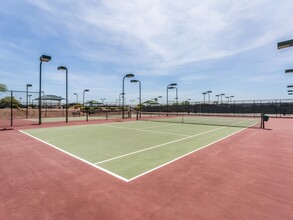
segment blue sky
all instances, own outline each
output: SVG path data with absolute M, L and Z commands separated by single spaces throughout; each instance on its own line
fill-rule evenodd
M 292 0 L 237 0 L 103 0 L 49 0 L 1 0 L 0 15 L 0 83 L 5 83 L 10 90 L 25 90 L 27 83 L 33 84 L 32 91 L 38 91 L 39 75 L 39 58 L 43 53 L 52 56 L 51 62 L 44 63 L 42 88 L 46 94 L 53 94 L 65 97 L 65 72 L 56 70 L 58 66 L 63 65 L 69 69 L 69 100 L 76 101 L 74 93 L 78 93 L 81 102 L 83 89 L 91 90 L 86 95 L 86 100 L 106 98 L 106 102 L 115 102 L 122 90 L 122 79 L 125 74 L 132 73 L 142 84 L 142 97 L 143 101 L 163 95 L 161 102 L 165 102 L 167 85 L 174 82 L 178 84 L 179 101 L 190 99 L 194 101 L 203 101 L 202 93 L 208 90 L 212 91 L 211 100 L 216 100 L 215 95 L 222 93 L 235 96 L 235 100 L 268 99 L 288 98 L 286 85 L 293 84 L 293 74 L 285 74 L 283 70 L 293 68 L 293 48 L 277 50 L 277 42 L 293 39 L 293 5 Z M 138 85 L 125 80 L 126 101 L 138 98 Z M 170 91 L 170 100 L 175 99 L 175 90 Z

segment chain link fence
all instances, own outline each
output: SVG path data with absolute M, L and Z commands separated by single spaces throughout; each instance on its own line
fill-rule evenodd
M 262 113 L 269 115 L 271 117 L 293 117 L 293 99 L 278 99 L 274 100 L 244 100 L 228 102 L 224 102 L 220 103 L 216 102 L 211 103 L 195 102 L 196 103 L 187 102 L 176 104 L 178 103 L 172 103 L 167 106 L 165 105 L 155 105 L 143 106 L 143 111 L 152 112 L 174 112 L 206 114 L 215 114 L 213 115 L 222 114 L 226 114 L 238 116 L 243 116 L 250 115 L 258 116 Z

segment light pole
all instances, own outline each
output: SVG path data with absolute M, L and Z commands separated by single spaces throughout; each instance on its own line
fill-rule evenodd
M 293 39 L 285 41 L 282 42 L 278 42 L 277 44 L 277 48 L 279 49 L 282 49 L 287 48 L 293 46 Z
M 122 88 L 122 119 L 124 119 L 124 105 L 125 99 L 124 98 L 125 94 L 124 89 L 124 82 L 125 78 L 133 78 L 134 76 L 134 74 L 130 73 L 128 74 L 127 74 L 123 77 Z
M 66 72 L 66 123 L 68 123 L 68 70 L 67 68 L 63 66 L 60 66 L 56 69 L 61 70 L 65 70 Z
M 205 103 L 205 95 L 208 93 L 204 92 L 202 93 L 204 97 L 204 105 Z
M 177 87 L 173 87 L 176 89 L 176 104 L 178 104 L 178 88 Z
M 139 80 L 134 80 L 136 79 L 129 81 L 132 83 L 137 83 L 138 81 L 139 85 L 139 104 L 140 118 L 141 116 L 141 112 L 142 108 L 141 103 L 141 81 Z
M 208 103 L 210 103 L 210 93 L 212 93 L 212 91 L 207 91 L 206 94 L 208 94 Z
M 230 105 L 232 101 L 232 98 L 234 98 L 234 96 L 230 96 Z
M 158 102 L 159 98 L 162 98 L 162 96 L 157 96 L 159 97 L 155 97 L 154 99 L 157 104 L 160 104 Z
M 214 96 L 218 97 L 217 98 L 217 103 L 218 105 L 219 101 L 220 94 Z
M 166 99 L 167 103 L 167 117 L 168 115 L 169 110 L 168 103 L 168 91 L 170 88 L 174 89 L 177 85 L 177 83 L 172 83 L 168 85 L 167 88 L 167 93 L 166 91 L 167 95 L 166 93 L 167 101 Z
M 121 92 L 119 95 L 119 108 L 121 105 L 121 97 L 123 94 Z M 124 94 L 124 95 L 125 95 L 126 94 Z
M 220 93 L 221 100 L 221 104 L 222 102 L 222 96 L 226 95 L 223 93 L 221 94 Z
M 32 87 L 32 84 L 27 84 L 26 87 L 26 118 L 28 118 L 28 87 Z
M 28 105 L 30 105 L 31 100 L 31 96 L 33 95 L 28 95 Z
M 76 95 L 76 100 L 78 104 L 78 94 L 76 93 L 73 94 Z
M 42 93 L 41 86 L 42 70 L 42 63 L 45 62 L 49 62 L 51 60 L 51 56 L 46 55 L 42 55 L 39 59 L 40 59 L 39 77 L 39 104 L 38 102 L 39 110 L 39 125 L 41 125 L 41 91 Z
M 84 102 L 85 92 L 89 92 L 89 89 L 85 89 L 83 92 L 83 108 L 84 106 Z

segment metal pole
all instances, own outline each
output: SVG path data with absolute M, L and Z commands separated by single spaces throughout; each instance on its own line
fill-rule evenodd
M 122 119 L 126 118 L 124 116 L 124 103 L 125 99 L 124 101 L 125 97 L 124 94 L 125 96 L 124 89 L 124 80 L 126 76 L 123 77 L 122 90 Z
M 68 71 L 66 67 L 66 123 L 68 123 Z
M 166 91 L 167 95 L 166 93 L 167 101 L 166 99 L 167 103 L 167 117 L 168 115 L 169 110 L 168 107 L 168 94 L 169 84 L 167 87 L 167 93 Z
M 141 117 L 141 113 L 142 109 L 141 102 L 141 83 L 138 79 L 139 85 L 139 103 L 140 109 L 139 107 L 140 111 L 140 119 Z
M 122 90 L 122 119 L 124 119 L 124 81 L 125 77 L 123 77 Z
M 178 91 L 177 87 L 175 87 L 176 91 L 176 104 L 178 104 Z
M 13 125 L 13 100 L 12 102 L 13 96 L 13 91 L 11 91 L 10 105 L 11 110 L 10 114 L 11 112 L 11 128 Z
M 26 92 L 26 118 L 28 118 L 28 85 L 25 87 L 27 87 Z
M 40 62 L 39 75 L 39 104 L 38 102 L 39 110 L 39 125 L 41 125 L 41 83 L 42 69 L 42 61 L 43 63 L 42 59 Z

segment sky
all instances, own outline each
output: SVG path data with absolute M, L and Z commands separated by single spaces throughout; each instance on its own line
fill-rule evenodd
M 44 54 L 53 57 L 50 62 L 42 64 L 42 89 L 45 93 L 65 97 L 65 72 L 56 69 L 61 65 L 67 67 L 69 84 L 68 90 L 70 103 L 76 101 L 74 93 L 78 94 L 79 102 L 82 102 L 84 89 L 90 89 L 85 95 L 85 100 L 98 100 L 105 99 L 105 102 L 116 102 L 122 90 L 123 77 L 129 73 L 134 73 L 135 79 L 140 80 L 142 89 L 142 102 L 160 96 L 159 103 L 166 102 L 167 85 L 177 82 L 178 100 L 203 101 L 203 92 L 211 90 L 210 101 L 218 99 L 214 96 L 223 93 L 227 96 L 234 96 L 233 100 L 276 99 L 293 98 L 287 94 L 287 85 L 293 84 L 293 74 L 285 74 L 285 69 L 293 69 L 293 47 L 281 50 L 277 50 L 277 42 L 293 39 L 293 5 L 292 0 L 171 0 L 24 0 L 0 0 L 0 83 L 6 84 L 9 90 L 26 90 L 26 84 L 33 84 L 29 91 L 38 91 L 40 56 Z M 130 83 L 130 79 L 125 78 L 126 103 L 134 102 L 138 104 L 138 83 Z M 169 90 L 169 100 L 175 100 L 175 90 Z

